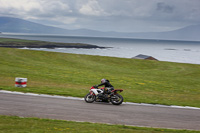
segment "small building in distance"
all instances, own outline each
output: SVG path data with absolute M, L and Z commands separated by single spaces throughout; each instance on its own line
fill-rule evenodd
M 131 59 L 137 59 L 150 60 L 154 60 L 159 61 L 157 59 L 151 56 L 139 54 L 139 55 L 136 56 Z

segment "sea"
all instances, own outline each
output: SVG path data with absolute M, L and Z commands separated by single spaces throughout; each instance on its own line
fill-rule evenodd
M 123 58 L 131 58 L 136 56 L 140 54 L 151 56 L 161 61 L 174 62 L 181 63 L 200 64 L 200 41 L 189 41 L 167 40 L 145 39 L 124 38 L 120 38 L 98 37 L 91 37 L 75 36 L 53 35 L 38 35 L 18 34 L 0 34 L 0 37 L 15 38 L 31 40 L 37 40 L 54 42 L 73 43 L 81 43 L 95 45 L 104 47 L 108 47 L 109 48 L 102 49 L 98 48 L 94 49 L 72 48 L 57 48 L 53 49 L 41 48 L 24 48 L 22 49 L 27 49 L 47 51 L 66 53 L 82 54 L 89 55 L 94 55 L 114 57 Z

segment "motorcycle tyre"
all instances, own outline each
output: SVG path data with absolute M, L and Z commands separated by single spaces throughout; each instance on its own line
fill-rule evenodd
M 123 100 L 123 98 L 120 94 L 116 94 L 116 96 L 118 96 L 121 100 L 118 102 L 113 101 L 112 97 L 110 100 L 110 102 L 114 105 L 118 105 L 122 104 Z
M 94 98 L 90 101 L 87 100 L 87 97 L 90 96 L 90 93 L 88 93 L 84 98 L 84 100 L 88 103 L 93 103 L 95 101 L 96 97 L 95 95 L 92 95 L 93 97 Z

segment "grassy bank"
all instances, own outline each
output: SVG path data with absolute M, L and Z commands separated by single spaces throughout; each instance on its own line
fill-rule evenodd
M 0 133 L 19 133 L 23 132 L 36 133 L 44 133 L 46 132 L 51 133 L 58 132 L 58 133 L 62 132 L 79 133 L 83 132 L 88 133 L 134 133 L 161 133 L 159 132 L 166 133 L 199 133 L 200 131 L 179 130 L 162 129 L 154 128 L 147 128 L 135 127 L 119 125 L 98 124 L 85 122 L 74 122 L 70 121 L 52 120 L 45 119 L 31 118 L 22 118 L 11 116 L 0 116 Z
M 105 78 L 109 79 L 116 89 L 124 89 L 123 94 L 125 101 L 141 103 L 151 103 L 171 105 L 179 105 L 200 107 L 200 65 L 152 61 L 109 57 L 94 56 L 73 54 L 72 54 L 38 51 L 4 48 L 0 48 L 0 89 L 14 91 L 15 91 L 50 94 L 70 96 L 83 97 L 88 91 L 91 86 L 100 83 L 101 78 Z M 14 87 L 14 83 L 15 77 L 24 77 L 28 78 L 28 88 L 18 88 Z

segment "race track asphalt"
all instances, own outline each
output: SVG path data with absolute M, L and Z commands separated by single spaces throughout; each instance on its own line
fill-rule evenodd
M 74 121 L 92 122 L 99 123 L 105 123 L 114 124 L 127 125 L 147 127 L 172 128 L 173 129 L 181 129 L 200 130 L 200 109 L 175 108 L 167 107 L 151 106 L 135 105 L 123 104 L 119 106 L 113 105 L 109 103 L 87 103 L 82 100 L 74 100 L 58 98 L 47 97 L 37 96 L 32 96 L 15 94 L 1 93 L 0 91 L 0 115 L 6 115 L 26 117 L 34 117 L 54 119 Z

